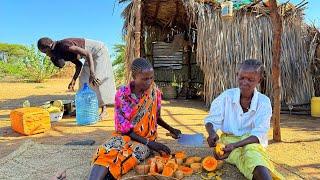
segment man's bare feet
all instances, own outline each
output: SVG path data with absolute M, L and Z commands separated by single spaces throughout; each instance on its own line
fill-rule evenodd
M 106 105 L 103 105 L 102 108 L 101 112 L 99 116 L 99 120 L 102 120 L 107 118 L 107 109 Z
M 49 179 L 52 180 L 66 180 L 66 170 L 61 170 L 57 171 L 57 172 L 54 176 Z

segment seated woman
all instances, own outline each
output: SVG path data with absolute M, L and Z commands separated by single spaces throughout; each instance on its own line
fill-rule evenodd
M 114 133 L 112 138 L 99 147 L 93 160 L 93 164 L 89 178 L 90 180 L 107 179 L 111 177 L 118 179 L 119 178 L 148 157 L 151 150 L 157 151 L 161 154 L 170 154 L 170 150 L 166 145 L 156 142 L 157 134 L 157 125 L 159 125 L 166 129 L 177 138 L 181 133 L 181 131 L 173 128 L 164 121 L 160 116 L 161 100 L 161 93 L 157 88 L 153 81 L 154 77 L 154 72 L 152 66 L 149 61 L 143 58 L 139 58 L 132 61 L 131 69 L 133 80 L 128 86 L 122 87 L 117 91 L 115 98 L 115 126 L 116 132 Z
M 219 139 L 219 136 L 215 133 L 219 128 L 223 133 L 220 138 L 220 142 L 226 144 L 223 156 L 215 155 L 218 159 L 226 159 L 227 162 L 235 165 L 246 178 L 251 179 L 284 179 L 275 169 L 267 154 L 265 147 L 268 145 L 268 131 L 270 127 L 270 121 L 272 114 L 272 109 L 270 99 L 256 90 L 256 86 L 259 84 L 263 77 L 264 69 L 263 65 L 260 61 L 252 59 L 244 61 L 240 66 L 237 75 L 237 79 L 239 84 L 239 88 L 229 89 L 225 91 L 212 102 L 209 115 L 205 119 L 205 126 L 209 136 L 208 136 L 207 140 L 210 147 L 214 147 Z

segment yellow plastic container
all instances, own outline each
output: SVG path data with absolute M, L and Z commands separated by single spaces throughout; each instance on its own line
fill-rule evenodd
M 311 102 L 311 116 L 316 117 L 320 117 L 320 97 L 312 97 Z
M 13 110 L 10 114 L 11 126 L 13 130 L 19 133 L 26 135 L 31 135 L 45 132 L 51 128 L 50 116 L 48 111 L 42 108 L 32 107 L 24 107 L 26 108 L 21 108 Z

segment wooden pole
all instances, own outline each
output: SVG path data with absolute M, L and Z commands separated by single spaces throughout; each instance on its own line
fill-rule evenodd
M 272 77 L 273 99 L 273 112 L 272 116 L 273 128 L 273 139 L 277 142 L 281 141 L 280 121 L 281 101 L 281 80 L 280 67 L 281 45 L 282 23 L 282 22 L 278 9 L 276 0 L 270 0 L 270 14 L 272 23 L 273 33 L 272 54 Z
M 141 0 L 134 0 L 134 3 L 136 3 L 136 7 L 137 7 L 135 14 L 135 29 L 134 33 L 135 39 L 135 46 L 134 57 L 137 58 L 141 56 L 141 25 L 141 13 L 142 15 L 141 8 Z

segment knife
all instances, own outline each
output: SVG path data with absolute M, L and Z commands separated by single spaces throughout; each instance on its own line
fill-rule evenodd
M 178 143 L 181 145 L 189 147 L 201 147 L 205 146 L 203 144 L 204 137 L 202 133 L 196 133 L 194 134 L 180 134 L 178 138 Z M 170 133 L 166 133 L 166 136 L 170 136 L 174 138 L 177 137 L 174 134 Z

